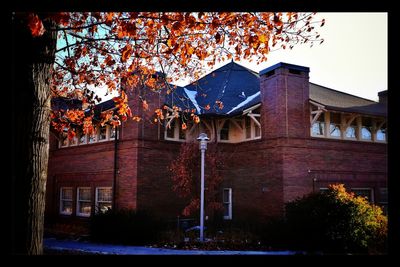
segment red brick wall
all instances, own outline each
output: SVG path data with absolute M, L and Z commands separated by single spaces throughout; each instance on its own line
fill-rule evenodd
M 95 197 L 94 193 L 96 187 L 107 186 L 112 186 L 114 178 L 114 141 L 108 141 L 74 147 L 70 147 L 57 149 L 57 141 L 53 135 L 50 142 L 50 154 L 47 187 L 47 191 L 46 214 L 53 218 L 57 217 L 59 213 L 59 195 L 60 187 L 64 186 L 73 187 L 75 192 L 77 187 L 88 186 L 92 187 L 92 210 L 94 206 Z M 136 186 L 137 166 L 137 140 L 132 139 L 128 139 L 131 135 L 133 122 L 128 122 L 122 124 L 122 129 L 120 133 L 121 140 L 118 141 L 117 168 L 117 184 L 116 182 L 117 193 L 116 206 L 119 208 L 136 208 L 136 196 L 137 190 Z M 63 217 L 74 217 L 76 213 L 75 209 L 72 215 Z M 74 197 L 74 209 L 76 204 L 76 191 Z
M 282 156 L 279 148 L 274 147 L 262 140 L 254 140 L 256 141 L 245 142 L 238 144 L 220 144 L 225 155 L 224 168 L 222 172 L 224 178 L 223 187 L 232 188 L 233 207 L 232 214 L 233 220 L 237 220 L 256 219 L 260 221 L 282 214 L 282 205 L 283 201 L 282 194 L 282 174 L 281 170 L 282 160 Z
M 219 144 L 226 163 L 221 171 L 224 178 L 222 187 L 232 188 L 233 200 L 233 220 L 256 219 L 262 221 L 271 217 L 282 215 L 284 210 L 284 203 L 321 187 L 325 187 L 332 182 L 342 182 L 352 187 L 371 187 L 377 192 L 379 187 L 386 187 L 387 144 L 314 138 L 310 138 L 308 95 L 308 72 L 301 75 L 292 74 L 285 68 L 275 69 L 275 75 L 261 78 L 261 96 L 263 103 L 261 109 L 262 139 L 238 144 Z M 161 96 L 156 93 L 150 93 L 145 96 L 149 104 L 149 111 L 142 111 L 142 101 L 133 97 L 130 101 L 133 114 L 143 116 L 146 121 L 137 123 L 131 120 L 123 123 L 118 146 L 117 206 L 150 210 L 165 218 L 175 219 L 181 212 L 184 204 L 172 190 L 172 184 L 168 167 L 177 155 L 181 142 L 162 141 L 163 127 L 152 121 L 155 108 L 159 105 Z M 46 213 L 58 218 L 59 186 L 108 186 L 112 184 L 114 167 L 114 142 L 106 142 L 70 148 L 57 149 L 53 135 L 51 143 Z
M 343 183 L 349 187 L 370 187 L 378 191 L 378 187 L 386 187 L 387 147 L 385 144 L 320 139 L 316 138 L 312 138 L 307 140 L 289 140 L 283 149 L 284 153 L 284 197 L 285 201 L 290 201 L 301 195 L 313 191 L 313 185 L 317 191 L 322 187 L 326 187 L 331 183 Z M 314 177 L 318 180 L 313 182 Z
M 291 74 L 287 68 L 279 68 L 275 70 L 275 74 L 269 77 L 263 76 L 260 79 L 261 100 L 263 104 L 261 121 L 263 125 L 266 125 L 263 130 L 263 137 L 267 139 L 278 137 L 292 137 L 303 138 L 309 136 L 309 110 L 308 101 L 309 97 L 308 72 L 302 71 L 300 75 L 295 74 Z
M 182 199 L 178 197 L 176 193 L 172 190 L 173 183 L 172 182 L 171 175 L 168 169 L 171 163 L 178 155 L 180 143 L 165 141 L 143 141 L 139 149 L 140 156 L 138 160 L 138 189 L 139 187 L 137 198 L 138 204 L 138 208 L 152 211 L 166 219 L 176 219 L 177 216 L 180 216 L 185 204 Z

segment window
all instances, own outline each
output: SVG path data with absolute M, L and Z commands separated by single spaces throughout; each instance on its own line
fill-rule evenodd
M 312 128 L 312 136 L 324 136 L 325 134 L 325 113 L 321 113 L 316 121 L 313 123 Z
M 361 138 L 364 140 L 372 140 L 372 119 L 368 117 L 363 117 L 362 119 L 361 134 Z
M 78 132 L 73 139 L 69 140 L 68 140 L 66 131 L 63 133 L 62 138 L 66 137 L 64 138 L 66 139 L 60 139 L 64 141 L 60 141 L 59 146 L 60 147 L 62 148 L 72 146 L 77 146 L 96 143 L 97 142 L 101 142 L 113 140 L 115 139 L 115 134 L 119 134 L 116 129 L 109 125 L 107 125 L 96 129 L 95 129 L 93 134 L 91 135 L 81 133 L 83 132 Z
M 255 121 L 256 119 L 259 123 L 259 118 L 260 116 L 259 111 L 255 110 L 257 112 L 255 113 L 250 113 L 244 118 L 245 134 L 245 139 L 257 139 L 261 138 L 261 129 L 257 123 Z
M 229 132 L 230 124 L 229 120 L 226 120 L 223 125 L 220 132 L 220 140 L 229 140 Z
M 382 188 L 379 188 L 379 204 L 382 208 L 384 214 L 387 215 L 388 197 L 388 192 L 386 187 Z
M 232 218 L 232 188 L 224 188 L 223 191 L 223 201 L 224 215 L 224 219 L 229 220 L 233 219 Z
M 178 124 L 177 124 L 176 128 L 178 128 L 179 135 L 179 139 L 181 140 L 185 140 L 186 139 L 186 135 L 185 130 L 183 130 L 180 123 Z
M 94 129 L 93 133 L 90 135 L 88 135 L 88 143 L 91 143 L 89 144 L 97 142 L 97 136 L 98 138 L 97 133 L 97 129 Z
M 103 212 L 104 212 L 112 208 L 112 187 L 100 187 L 96 188 L 96 212 L 100 211 Z
M 251 118 L 247 116 L 245 118 L 245 138 L 247 139 L 251 138 Z
M 102 126 L 104 127 L 100 127 L 99 132 L 99 141 L 106 141 L 107 139 L 107 126 Z
M 69 146 L 77 146 L 78 144 L 78 136 L 76 135 L 70 140 L 69 141 Z
M 91 213 L 91 189 L 88 187 L 79 187 L 77 190 L 77 214 L 78 216 L 89 217 Z
M 341 122 L 341 117 L 340 113 L 334 113 L 330 112 L 330 120 L 329 133 L 331 137 L 336 137 L 340 138 L 341 136 L 340 126 Z
M 387 131 L 386 126 L 385 124 L 381 126 L 380 129 L 377 130 L 376 136 L 376 140 L 379 141 L 386 141 L 386 133 Z
M 355 139 L 357 139 L 357 121 L 355 118 L 346 130 L 345 135 L 346 138 Z
M 114 140 L 116 135 L 117 131 L 116 127 L 110 126 L 108 126 L 109 134 L 109 138 L 110 140 Z
M 176 140 L 174 141 L 185 140 L 186 138 L 186 131 L 182 129 L 180 120 L 176 119 L 173 119 L 170 124 L 170 128 L 166 127 L 165 132 L 165 139 L 168 140 Z
M 174 120 L 170 123 L 170 127 L 167 127 L 166 132 L 166 137 L 169 138 L 174 139 L 175 133 L 175 119 L 172 119 Z
M 257 126 L 259 125 L 255 125 L 254 129 L 255 131 L 255 138 L 257 138 L 261 137 L 261 128 Z
M 65 132 L 64 131 L 61 135 L 60 147 L 68 147 L 69 143 L 68 136 L 67 138 L 67 133 Z
M 73 190 L 71 187 L 61 187 L 60 190 L 60 214 L 66 215 L 70 215 L 72 214 Z
M 373 192 L 374 191 L 370 188 L 351 188 L 351 191 L 357 196 L 361 196 L 367 199 L 370 203 L 374 203 Z
M 79 138 L 79 145 L 82 145 L 87 143 L 87 135 L 86 135 L 82 133 Z
M 69 140 L 68 139 L 67 137 L 63 137 L 63 140 L 61 142 L 61 147 L 67 147 L 68 145 Z

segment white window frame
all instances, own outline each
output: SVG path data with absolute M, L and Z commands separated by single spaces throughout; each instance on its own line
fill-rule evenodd
M 326 138 L 326 134 L 327 129 L 326 122 L 327 117 L 326 115 L 327 111 L 324 106 L 318 103 L 316 103 L 312 101 L 310 106 L 310 136 L 313 137 L 322 138 Z M 315 135 L 313 132 L 313 126 L 321 116 L 324 116 L 324 120 L 323 125 L 324 125 L 323 130 L 324 134 L 322 135 Z M 316 110 L 313 110 L 313 106 L 317 108 Z
M 336 112 L 327 110 L 321 105 L 310 101 L 310 137 L 317 138 L 321 138 L 341 140 L 359 141 L 366 142 L 387 143 L 387 129 L 386 127 L 385 140 L 377 140 L 377 132 L 380 128 L 380 127 L 386 123 L 386 118 L 382 122 L 382 118 L 378 119 L 378 117 L 362 115 L 362 114 L 341 113 L 341 121 L 339 126 L 340 132 L 340 136 L 333 136 L 330 134 L 331 116 L 332 113 L 338 113 Z M 371 134 L 371 139 L 363 139 L 362 136 L 362 128 L 363 130 L 362 119 L 366 117 L 371 118 L 372 122 L 372 126 L 370 130 Z M 317 135 L 313 134 L 313 126 L 317 121 L 320 116 L 324 116 L 324 135 Z M 355 137 L 347 137 L 346 134 L 347 131 L 350 127 L 354 127 L 355 131 Z M 314 111 L 312 106 L 316 106 L 318 109 Z M 378 121 L 380 121 L 378 125 Z
M 256 117 L 260 118 L 260 114 L 254 114 L 250 112 L 243 118 L 243 140 L 245 141 L 256 140 L 261 139 L 262 135 L 261 126 L 260 122 L 256 119 Z M 248 139 L 246 136 L 246 118 L 247 116 L 250 121 L 250 136 Z M 259 127 L 260 129 L 260 136 L 255 136 L 256 131 L 256 127 Z
M 231 133 L 230 134 L 231 130 L 232 125 L 233 126 L 231 121 L 229 120 L 231 119 L 225 119 L 227 120 L 223 120 L 223 121 L 220 128 L 218 132 L 218 142 L 225 143 L 230 143 L 231 141 L 231 135 L 230 137 Z M 227 122 L 229 123 L 228 132 L 228 139 L 221 139 L 221 132 L 223 128 L 223 127 Z M 219 122 L 220 121 L 216 122 L 219 123 Z
M 92 198 L 91 187 L 78 187 L 77 190 L 77 196 L 76 211 L 76 215 L 82 217 L 90 217 L 92 212 L 92 206 L 91 208 L 91 212 L 88 214 L 79 212 L 80 208 L 80 202 L 90 202 L 88 203 L 92 204 Z M 80 189 L 89 189 L 90 191 L 90 200 L 81 200 L 79 199 L 80 195 L 79 193 Z
M 119 129 L 117 129 L 118 127 L 113 128 L 113 126 L 109 125 L 107 125 L 107 140 L 115 140 L 115 137 L 111 137 L 111 133 L 113 130 L 114 128 L 116 132 L 116 136 L 118 140 L 119 138 L 119 131 L 120 133 Z
M 224 215 L 223 218 L 226 220 L 232 220 L 232 188 L 223 188 L 223 197 L 222 195 L 223 201 L 223 205 L 228 204 L 228 215 Z M 227 191 L 229 192 L 228 199 L 230 201 L 226 202 L 224 201 L 224 197 L 225 191 Z
M 97 137 L 98 141 L 96 142 L 102 142 L 109 141 L 109 132 L 108 127 L 109 126 L 105 125 L 103 127 L 101 126 L 99 127 L 97 133 L 98 131 Z M 101 133 L 101 129 L 104 128 L 105 128 L 105 139 L 100 140 Z
M 67 132 L 63 132 L 62 134 L 61 132 L 61 136 L 59 142 L 59 148 L 64 148 L 69 147 L 70 143 L 67 135 Z M 66 145 L 63 145 L 63 141 L 65 140 L 66 141 Z
M 60 198 L 59 213 L 63 215 L 72 215 L 73 211 L 71 210 L 71 212 L 67 212 L 63 211 L 63 202 L 66 201 L 70 201 L 71 203 L 71 208 L 73 207 L 73 188 L 71 187 L 60 187 Z M 72 193 L 72 195 L 71 199 L 67 199 L 63 198 L 63 189 L 70 189 Z
M 388 139 L 387 134 L 387 124 L 386 120 L 380 121 L 379 124 L 377 120 L 375 120 L 375 130 L 374 141 L 380 143 L 386 143 Z M 383 125 L 385 125 L 385 136 L 384 140 L 379 140 L 377 139 L 378 135 L 378 131 L 381 131 Z
M 325 118 L 325 122 L 327 125 L 328 126 L 324 129 L 327 130 L 326 134 L 329 138 L 336 139 L 341 139 L 342 135 L 342 117 L 341 113 L 338 113 L 340 117 L 340 121 L 338 124 L 336 123 L 331 123 L 331 114 L 336 112 L 327 112 Z M 337 136 L 331 135 L 331 124 L 337 125 L 338 126 L 339 130 L 339 136 Z
M 88 143 L 88 135 L 86 134 L 80 133 L 78 140 L 78 146 L 85 145 L 89 144 Z M 83 137 L 83 135 L 85 139 L 83 143 L 80 143 L 80 138 Z
M 104 189 L 110 189 L 112 194 L 112 187 L 96 187 L 95 196 L 95 212 L 98 213 L 98 204 L 101 203 L 107 203 L 111 204 L 112 207 L 112 196 L 110 201 L 102 201 L 98 200 L 98 197 L 99 193 L 98 195 L 99 190 Z
M 113 127 L 109 125 L 105 125 L 106 129 L 106 138 L 101 140 L 99 139 L 100 137 L 100 128 L 103 128 L 98 126 L 95 130 L 93 135 L 96 137 L 96 141 L 92 142 L 89 142 L 89 134 L 77 133 L 75 137 L 73 138 L 76 138 L 76 144 L 72 144 L 68 138 L 67 139 L 67 145 L 63 146 L 62 145 L 62 139 L 59 140 L 59 148 L 63 148 L 75 146 L 89 145 L 103 142 L 112 141 L 116 139 L 112 137 L 111 136 L 111 132 L 113 129 Z M 80 143 L 80 138 L 82 137 L 86 138 L 85 139 L 83 143 Z M 119 130 L 117 130 L 117 134 L 116 135 L 118 139 L 119 137 Z
M 165 140 L 181 142 L 185 142 L 187 137 L 187 132 L 186 134 L 187 128 L 185 131 L 185 139 L 181 139 L 178 137 L 180 137 L 179 133 L 181 125 L 181 121 L 177 118 L 173 118 L 172 120 L 174 120 L 174 130 L 173 128 L 174 133 L 174 137 L 172 138 L 167 136 L 168 127 L 171 127 L 171 123 L 166 124 L 164 131 L 164 138 Z
M 99 130 L 97 126 L 94 130 L 93 134 L 87 134 L 87 144 L 94 144 L 99 142 Z M 91 142 L 90 141 L 90 137 L 93 136 L 95 137 L 95 141 Z
M 71 141 L 70 139 L 69 141 L 69 145 L 70 147 L 73 146 L 78 146 L 78 142 L 79 142 L 78 138 L 78 134 L 76 134 Z M 75 138 L 76 142 L 75 145 L 74 143 L 73 145 L 72 140 L 74 140 Z

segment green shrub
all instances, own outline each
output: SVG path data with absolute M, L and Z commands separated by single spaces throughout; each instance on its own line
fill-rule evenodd
M 136 245 L 143 245 L 148 244 L 157 240 L 163 228 L 163 224 L 161 221 L 145 211 L 140 211 L 125 209 L 118 210 L 109 210 L 105 212 L 99 212 L 91 218 L 90 227 L 90 234 L 93 241 L 109 243 L 114 243 Z
M 352 193 L 347 193 L 343 185 L 332 185 L 326 192 L 320 193 L 314 193 L 286 204 L 286 216 L 287 228 L 290 238 L 290 245 L 297 249 L 314 250 L 318 250 L 336 253 L 385 253 L 386 249 L 387 233 L 387 218 L 383 215 L 380 207 L 369 204 L 365 198 L 356 196 Z

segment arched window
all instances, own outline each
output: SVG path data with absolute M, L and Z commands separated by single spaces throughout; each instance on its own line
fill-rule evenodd
M 165 134 L 164 136 L 165 140 L 179 141 L 183 141 L 186 140 L 186 130 L 182 129 L 182 122 L 178 119 L 174 119 L 170 122 L 169 127 L 167 124 L 165 127 Z
M 229 136 L 230 122 L 229 120 L 226 120 L 223 125 L 220 131 L 220 140 L 229 140 Z

